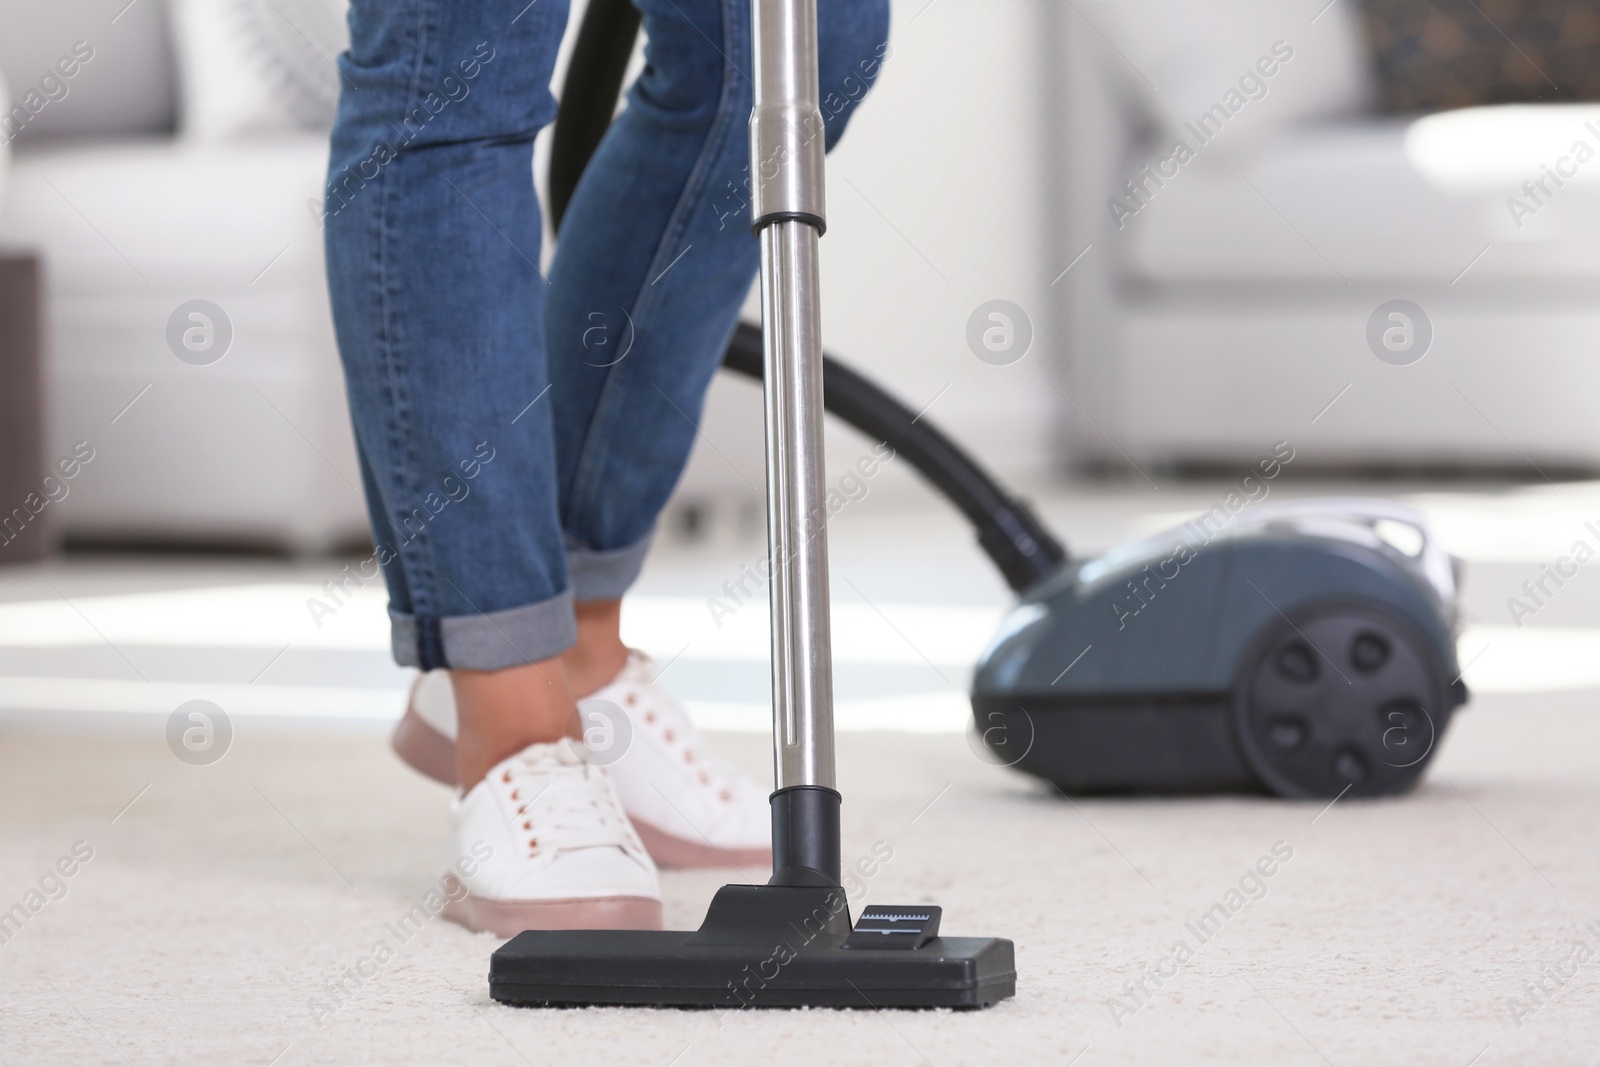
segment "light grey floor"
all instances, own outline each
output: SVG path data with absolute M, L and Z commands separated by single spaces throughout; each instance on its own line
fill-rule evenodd
M 0 949 L 0 1061 L 24 1063 L 544 1063 L 548 1062 L 964 1064 L 1014 1060 L 1077 1063 L 1594 1063 L 1600 1031 L 1600 640 L 1600 584 L 1583 568 L 1517 629 L 1505 602 L 1600 519 L 1600 487 L 1464 489 L 1406 488 L 1468 565 L 1465 596 L 1477 699 L 1452 727 L 1423 788 L 1400 801 L 1309 805 L 1250 798 L 1067 801 L 976 758 L 959 726 L 963 652 L 1008 600 L 958 521 L 913 495 L 880 493 L 847 508 L 833 522 L 835 600 L 863 628 L 880 609 L 899 629 L 861 631 L 840 669 L 846 855 L 886 843 L 895 852 L 861 900 L 944 904 L 947 930 L 1014 937 L 1021 976 L 1018 999 L 983 1015 L 802 1012 L 737 1014 L 511 1011 L 487 1001 L 484 972 L 492 941 L 435 921 L 401 943 L 387 928 L 434 884 L 446 858 L 445 792 L 400 768 L 382 742 L 407 676 L 388 665 L 370 624 L 383 599 L 369 587 L 318 630 L 297 603 L 339 564 L 88 558 L 0 573 L 0 907 L 43 902 Z M 720 527 L 703 544 L 662 543 L 639 590 L 659 617 L 639 632 L 694 639 L 655 648 L 698 716 L 726 727 L 715 742 L 759 776 L 769 772 L 761 721 L 767 673 L 741 628 L 765 612 L 754 602 L 716 629 L 699 612 L 762 546 L 746 532 Z M 1052 522 L 1086 551 L 1155 529 L 1209 505 L 1226 486 L 1059 493 L 1043 500 Z M 179 762 L 164 733 L 170 708 L 221 693 L 233 736 L 223 759 L 203 767 Z M 1279 842 L 1294 854 L 1203 944 L 1188 928 Z M 721 873 L 669 872 L 664 881 L 668 923 L 695 924 Z M 1158 984 L 1145 972 L 1182 939 L 1194 958 Z M 59 883 L 44 876 L 76 847 L 93 855 Z M 287 586 L 290 612 L 262 620 L 282 605 L 259 590 Z M 394 956 L 370 965 L 380 940 Z

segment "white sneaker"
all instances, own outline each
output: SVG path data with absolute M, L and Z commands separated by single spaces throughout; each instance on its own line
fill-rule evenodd
M 661 909 L 657 871 L 624 812 L 605 769 L 586 762 L 578 744 L 564 738 L 554 743 L 533 745 L 496 765 L 483 780 L 453 803 L 451 815 L 459 860 L 455 870 L 467 894 L 447 902 L 442 914 L 470 929 L 510 937 L 526 929 L 660 929 Z
M 623 806 L 652 857 L 664 867 L 760 867 L 771 864 L 769 797 L 745 773 L 716 763 L 682 705 L 652 680 L 657 672 L 652 659 L 634 650 L 623 670 L 609 684 L 580 701 L 607 701 L 627 715 L 631 737 L 623 753 L 607 766 Z M 422 673 L 411 689 L 409 705 L 391 740 L 396 753 L 416 770 L 446 784 L 454 784 L 456 709 L 447 670 Z

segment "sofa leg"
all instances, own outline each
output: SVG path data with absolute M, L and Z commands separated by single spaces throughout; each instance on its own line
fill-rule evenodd
M 0 251 L 0 565 L 37 561 L 47 556 L 54 547 L 47 496 L 44 444 L 41 287 L 39 258 L 30 252 Z

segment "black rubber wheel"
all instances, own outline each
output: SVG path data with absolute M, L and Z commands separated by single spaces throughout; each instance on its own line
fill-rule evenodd
M 1234 688 L 1235 729 L 1245 759 L 1271 792 L 1287 797 L 1386 796 L 1406 792 L 1420 779 L 1445 728 L 1452 705 L 1437 654 L 1413 626 L 1390 611 L 1375 606 L 1340 604 L 1312 607 L 1270 624 L 1243 663 Z

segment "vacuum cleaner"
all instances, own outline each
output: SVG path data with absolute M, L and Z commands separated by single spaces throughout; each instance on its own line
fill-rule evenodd
M 753 0 L 754 107 L 750 124 L 753 223 L 760 246 L 771 589 L 773 692 L 776 789 L 772 795 L 773 875 L 766 885 L 727 885 L 716 893 L 703 924 L 695 931 L 584 930 L 524 931 L 492 954 L 489 979 L 491 997 L 506 1003 L 536 1005 L 645 1005 L 733 1009 L 788 1006 L 981 1008 L 1015 994 L 1014 946 L 1006 939 L 943 936 L 939 907 L 867 907 L 853 923 L 841 881 L 840 804 L 835 778 L 828 576 L 822 447 L 823 380 L 818 277 L 818 242 L 825 224 L 815 0 Z
M 977 727 L 995 757 L 1075 792 L 1183 793 L 1261 791 L 1292 798 L 1394 795 L 1418 782 L 1453 711 L 1468 697 L 1455 659 L 1457 561 L 1439 548 L 1416 510 L 1374 500 L 1311 500 L 1281 505 L 1257 505 L 1223 523 L 1216 515 L 1056 570 L 1027 587 L 977 667 L 971 698 Z
M 526 931 L 491 957 L 490 996 L 509 1004 L 701 1007 L 987 1007 L 1015 993 L 1014 945 L 1006 939 L 943 936 L 938 906 L 868 906 L 853 923 L 841 881 L 838 793 L 834 773 L 827 561 L 821 435 L 823 410 L 892 447 L 972 522 L 984 550 L 1020 599 L 976 666 L 972 695 L 975 729 L 995 761 L 1044 778 L 1066 792 L 1185 793 L 1249 790 L 1299 798 L 1397 795 L 1417 783 L 1454 711 L 1468 699 L 1455 656 L 1460 563 L 1435 543 L 1418 511 L 1378 500 L 1330 500 L 1220 507 L 1177 529 L 1085 559 L 1074 559 L 1034 514 L 932 424 L 820 348 L 817 249 L 824 217 L 814 0 L 752 0 L 755 65 L 752 159 L 781 161 L 753 191 L 753 223 L 760 238 L 763 331 L 741 324 L 729 344 L 724 367 L 765 383 L 776 788 L 772 796 L 774 873 L 766 885 L 724 885 L 696 931 Z M 584 166 L 611 120 L 639 25 L 629 0 L 591 0 L 569 68 L 554 136 L 550 203 L 557 226 Z
M 1259 792 L 1291 798 L 1395 795 L 1418 782 L 1454 712 L 1468 697 L 1456 658 L 1460 563 L 1437 545 L 1418 511 L 1385 501 L 1340 499 L 1219 506 L 1174 530 L 1088 559 L 1074 559 L 1029 509 L 932 424 L 836 358 L 822 356 L 822 406 L 869 438 L 887 443 L 972 522 L 979 543 L 1020 600 L 978 663 L 972 687 L 974 729 L 991 761 L 1038 776 L 1066 793 L 1159 793 Z M 590 0 L 563 88 L 551 159 L 550 200 L 557 223 L 592 152 L 611 121 L 638 31 L 638 14 L 628 0 Z M 724 368 L 758 380 L 764 376 L 762 331 L 741 323 L 726 352 Z

